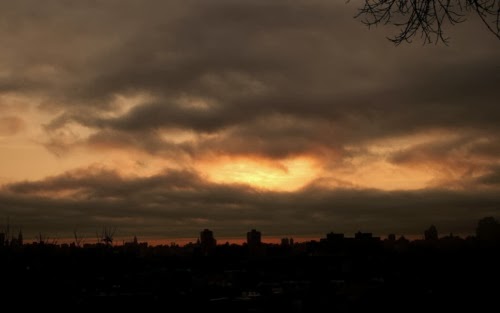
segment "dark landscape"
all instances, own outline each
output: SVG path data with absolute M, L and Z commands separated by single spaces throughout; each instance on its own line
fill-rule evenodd
M 20 308 L 28 308 L 35 303 L 46 308 L 95 309 L 104 307 L 126 309 L 132 306 L 149 310 L 212 310 L 218 312 L 409 312 L 464 310 L 477 312 L 494 307 L 500 291 L 500 225 L 494 218 L 488 217 L 478 222 L 477 235 L 464 238 L 451 235 L 439 237 L 434 225 L 425 231 L 423 240 L 410 241 L 401 236 L 390 235 L 383 239 L 359 231 L 352 239 L 338 233 L 329 233 L 319 241 L 296 243 L 290 238 L 283 238 L 281 244 L 262 244 L 260 232 L 253 230 L 247 234 L 247 241 L 244 245 L 228 244 L 217 245 L 213 233 L 208 230 L 202 231 L 197 242 L 183 246 L 149 246 L 136 240 L 117 246 L 112 244 L 112 238 L 104 237 L 102 243 L 81 245 L 76 242 L 58 245 L 41 241 L 23 245 L 22 238 L 6 239 L 4 233 L 0 234 L 0 265 L 2 272 L 2 297 L 5 301 L 16 301 Z

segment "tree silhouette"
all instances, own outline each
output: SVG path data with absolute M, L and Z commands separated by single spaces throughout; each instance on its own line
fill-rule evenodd
M 444 34 L 443 29 L 446 23 L 453 25 L 458 23 L 465 22 L 467 13 L 474 13 L 478 15 L 489 31 L 500 40 L 500 0 L 364 0 L 364 4 L 355 17 L 362 19 L 362 22 L 370 27 L 373 26 L 391 24 L 400 28 L 399 34 L 393 37 L 388 39 L 398 45 L 405 41 L 410 43 L 415 36 L 420 35 L 424 41 L 424 43 L 441 42 L 447 43 L 448 39 Z
M 103 243 L 107 246 L 112 246 L 116 229 L 114 228 L 112 228 L 104 227 L 101 233 L 101 234 L 96 233 L 97 239 L 97 243 Z
M 433 225 L 432 225 L 426 230 L 425 230 L 424 234 L 425 240 L 438 240 L 438 233 L 437 228 Z
M 84 238 L 78 234 L 76 228 L 73 232 L 74 236 L 74 245 L 77 247 L 81 247 L 82 243 L 84 242 Z

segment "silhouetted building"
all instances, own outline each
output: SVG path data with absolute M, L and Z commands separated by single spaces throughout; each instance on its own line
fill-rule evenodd
M 261 232 L 257 231 L 254 229 L 251 230 L 251 231 L 247 233 L 247 244 L 250 246 L 256 246 L 261 244 Z
M 253 229 L 249 232 L 247 232 L 247 240 L 248 252 L 250 256 L 256 256 L 261 257 L 265 255 L 265 248 L 261 241 L 261 232 L 258 231 L 254 229 Z
M 425 240 L 428 240 L 433 241 L 438 240 L 438 233 L 437 228 L 433 225 L 431 225 L 426 231 L 425 229 L 424 236 Z
M 343 233 L 339 233 L 329 232 L 331 233 L 327 233 L 326 238 L 328 242 L 340 242 L 344 240 L 344 235 Z
M 398 242 L 399 241 L 409 242 L 409 240 L 403 235 L 402 235 L 398 238 Z
M 390 241 L 395 241 L 396 239 L 396 235 L 394 234 L 389 234 L 387 239 Z
M 291 246 L 295 243 L 294 242 L 293 238 L 282 238 L 281 241 L 281 246 Z
M 365 233 L 358 231 L 355 235 L 355 239 L 358 240 L 372 240 L 374 238 L 372 234 L 373 233 Z
M 0 233 L 0 247 L 5 245 L 5 233 Z
M 200 245 L 203 256 L 204 255 L 212 254 L 215 249 L 216 245 L 216 239 L 215 239 L 212 231 L 208 229 L 204 229 L 200 234 Z

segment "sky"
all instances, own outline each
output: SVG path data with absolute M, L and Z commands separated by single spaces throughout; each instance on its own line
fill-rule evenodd
M 389 233 L 419 235 L 433 223 L 441 233 L 473 234 L 478 219 L 487 216 L 500 217 L 500 106 L 498 100 L 500 81 L 500 42 L 473 16 L 465 23 L 446 28 L 450 43 L 424 45 L 418 36 L 413 43 L 395 46 L 385 38 L 397 34 L 397 28 L 388 25 L 370 29 L 354 18 L 361 1 L 279 0 L 143 1 L 127 0 L 35 1 L 22 0 L 0 2 L 0 163 L 0 228 L 9 220 L 12 230 L 21 228 L 28 240 L 40 232 L 51 237 L 69 238 L 76 229 L 82 236 L 91 236 L 104 227 L 116 228 L 116 236 L 158 239 L 195 238 L 204 227 L 213 230 L 216 238 L 243 238 L 249 229 L 256 228 L 266 237 L 320 237 L 331 231 L 349 234 L 362 230 L 384 236 Z

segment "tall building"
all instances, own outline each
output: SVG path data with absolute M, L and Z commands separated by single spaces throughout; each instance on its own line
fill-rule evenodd
M 200 246 L 203 254 L 206 255 L 210 254 L 215 250 L 216 244 L 216 239 L 215 239 L 212 231 L 208 229 L 204 229 L 200 234 Z
M 331 232 L 326 234 L 326 238 L 327 242 L 342 242 L 344 239 L 344 234 L 342 233 L 337 233 Z
M 281 241 L 281 246 L 287 247 L 290 246 L 290 239 L 286 237 L 287 238 L 282 238 Z
M 258 231 L 254 229 L 253 229 L 249 232 L 247 232 L 247 244 L 250 246 L 257 246 L 261 244 L 261 232 Z
M 364 233 L 360 231 L 359 230 L 356 234 L 355 232 L 355 239 L 358 240 L 370 240 L 374 238 L 372 233 Z

